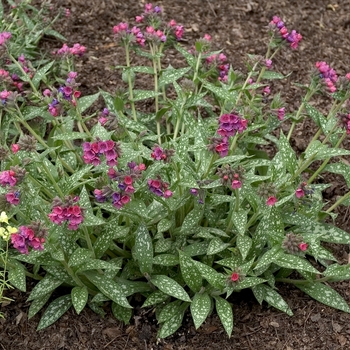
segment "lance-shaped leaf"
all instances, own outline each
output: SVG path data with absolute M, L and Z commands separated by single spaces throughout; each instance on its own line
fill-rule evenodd
M 246 236 L 238 235 L 237 240 L 237 246 L 242 256 L 242 257 L 243 262 L 246 258 L 252 245 L 252 241 L 250 237 Z
M 84 285 L 83 287 L 77 286 L 72 289 L 71 294 L 72 303 L 78 315 L 83 310 L 87 302 L 88 298 L 88 292 L 86 287 Z
M 202 276 L 201 274 L 196 267 L 194 262 L 188 255 L 181 251 L 179 251 L 179 259 L 182 278 L 190 289 L 195 292 L 199 292 L 202 286 Z
M 29 308 L 28 315 L 28 319 L 32 318 L 35 315 L 40 311 L 42 307 L 46 304 L 50 297 L 52 293 L 53 292 L 50 292 L 45 295 L 33 300 Z
M 296 286 L 304 292 L 309 295 L 314 299 L 324 304 L 343 311 L 349 313 L 350 313 L 350 309 L 348 305 L 341 295 L 340 295 L 334 290 L 330 287 L 318 282 L 306 285 L 297 284 Z
M 20 263 L 16 262 L 19 264 L 12 269 L 11 268 L 8 274 L 8 278 L 11 284 L 18 289 L 24 292 L 26 292 L 26 278 L 25 271 L 24 267 L 20 265 Z
M 211 308 L 211 299 L 207 292 L 203 293 L 196 293 L 190 306 L 191 313 L 194 323 L 196 329 L 198 329 L 206 319 L 208 316 L 210 312 Z
M 62 284 L 62 280 L 58 279 L 50 274 L 46 274 L 46 275 L 43 279 L 38 282 L 31 292 L 28 298 L 28 301 L 36 299 L 46 295 L 54 290 L 59 286 Z
M 130 308 L 126 308 L 114 302 L 112 304 L 112 312 L 115 318 L 123 322 L 125 323 L 123 324 L 129 324 L 130 320 L 132 316 L 132 311 Z
M 166 320 L 161 327 L 158 333 L 158 337 L 161 338 L 165 338 L 171 335 L 181 326 L 184 314 L 188 306 L 188 303 L 182 303 L 177 307 L 175 311 L 171 316 L 171 317 Z
M 277 257 L 273 261 L 278 265 L 285 268 L 290 268 L 303 271 L 307 271 L 309 272 L 318 274 L 320 272 L 314 268 L 306 259 L 294 255 L 281 253 L 275 256 Z
M 56 299 L 48 306 L 40 320 L 37 330 L 40 330 L 45 328 L 51 325 L 52 324 L 62 316 L 72 305 L 71 295 L 69 294 L 60 297 Z
M 146 273 L 151 274 L 152 270 L 153 260 L 153 248 L 152 239 L 147 228 L 144 224 L 140 224 L 135 234 L 135 244 L 133 252 L 134 259 L 138 262 L 140 269 L 141 273 Z
M 171 278 L 165 275 L 156 275 L 151 277 L 151 282 L 161 291 L 180 300 L 191 302 L 191 300 L 188 294 L 187 293 L 180 284 Z
M 215 297 L 216 304 L 216 308 L 217 312 L 222 324 L 223 324 L 225 330 L 229 337 L 231 336 L 233 328 L 233 313 L 231 304 L 226 300 L 218 296 Z

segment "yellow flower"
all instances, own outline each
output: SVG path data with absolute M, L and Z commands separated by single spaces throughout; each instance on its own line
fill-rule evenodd
M 7 228 L 6 228 L 10 235 L 11 234 L 15 233 L 19 230 L 16 228 L 11 226 L 7 226 Z
M 1 212 L 0 217 L 0 223 L 3 223 L 4 222 L 8 224 L 8 218 L 5 212 L 3 212 L 5 211 Z
M 10 233 L 6 230 L 4 228 L 0 227 L 0 236 L 3 240 L 7 241 L 10 237 Z

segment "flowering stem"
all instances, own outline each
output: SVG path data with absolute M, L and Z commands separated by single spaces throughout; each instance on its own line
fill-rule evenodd
M 86 226 L 83 225 L 82 228 L 83 226 L 84 236 L 85 234 L 85 239 L 88 245 L 89 250 L 91 251 L 94 259 L 96 258 L 94 250 L 92 244 L 90 236 L 86 227 Z
M 310 178 L 307 183 L 310 184 L 312 183 L 314 179 L 318 176 L 318 174 L 322 172 L 322 171 L 328 163 L 331 158 L 327 158 L 317 170 Z M 346 136 L 347 135 L 346 132 L 344 132 L 341 138 L 340 138 L 335 146 L 337 149 L 342 142 Z M 328 133 L 331 134 L 331 133 L 332 132 Z
M 128 82 L 129 94 L 129 98 L 133 116 L 134 121 L 137 121 L 137 118 L 135 106 L 133 93 L 133 89 L 131 75 L 129 70 L 131 66 L 130 63 L 130 57 L 129 48 L 129 44 L 125 44 L 126 59 L 126 63 L 128 71 Z
M 199 68 L 201 60 L 201 56 L 202 56 L 201 52 L 199 52 L 196 64 L 193 80 L 193 82 L 195 82 L 198 76 Z
M 249 73 L 240 91 L 236 101 L 235 104 L 235 106 L 237 106 L 240 99 L 241 99 L 243 92 L 248 84 L 250 79 L 253 74 L 259 63 L 260 62 L 256 62 L 252 69 Z
M 154 81 L 154 89 L 156 94 L 155 97 L 155 110 L 156 116 L 159 109 L 158 89 L 158 77 L 157 64 L 157 60 L 155 56 L 156 52 L 157 51 L 155 46 L 151 45 L 150 44 L 150 48 L 152 56 L 153 65 Z M 161 137 L 160 122 L 157 118 L 156 123 L 158 140 L 158 144 L 161 145 Z
M 83 120 L 80 109 L 78 101 L 75 98 L 76 106 L 76 115 L 78 120 L 77 123 L 79 130 L 81 130 L 81 126 L 85 132 L 91 139 L 93 138 L 89 130 L 86 126 L 84 121 Z
M 238 136 L 238 134 L 237 132 L 233 139 L 232 143 L 230 147 L 230 151 L 233 152 L 236 148 Z
M 300 118 L 300 115 L 304 109 L 305 105 L 305 103 L 307 103 L 315 92 L 315 91 L 310 88 L 309 89 L 304 99 L 302 102 L 300 106 L 294 119 L 288 134 L 287 136 L 287 140 L 290 140 L 291 137 L 295 127 Z

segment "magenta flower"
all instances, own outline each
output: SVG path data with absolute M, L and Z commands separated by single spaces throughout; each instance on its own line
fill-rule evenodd
M 5 195 L 6 199 L 7 202 L 14 206 L 18 205 L 20 201 L 19 196 L 20 198 L 20 192 L 18 191 L 11 191 Z
M 338 77 L 334 69 L 331 68 L 327 63 L 323 61 L 318 61 L 320 62 L 316 62 L 315 67 L 319 70 L 320 74 L 320 78 L 323 79 L 323 83 L 328 87 L 328 91 L 332 93 L 336 91 L 336 87 L 335 85 L 338 79 Z
M 242 184 L 241 181 L 237 180 L 233 180 L 231 185 L 232 189 L 237 189 L 241 188 Z
M 266 205 L 271 206 L 275 205 L 276 201 L 277 203 L 277 198 L 273 196 L 271 196 L 267 199 L 266 204 Z
M 16 185 L 17 181 L 16 175 L 15 171 L 11 170 L 7 170 L 0 173 L 0 185 L 4 187 L 7 185 L 8 185 L 12 187 Z
M 233 272 L 231 275 L 231 280 L 232 282 L 236 282 L 238 281 L 240 277 L 238 273 L 237 272 Z
M 14 248 L 18 250 L 21 254 L 27 254 L 29 253 L 29 249 L 27 248 L 31 247 L 35 250 L 43 250 L 43 243 L 45 242 L 45 238 L 43 237 L 36 237 L 35 234 L 34 230 L 29 227 L 25 226 L 20 226 L 18 232 L 11 235 L 11 243 L 13 244 Z
M 4 44 L 7 40 L 11 38 L 12 34 L 9 32 L 1 32 L 0 35 L 0 46 Z
M 305 193 L 303 189 L 302 188 L 298 188 L 295 192 L 295 195 L 298 199 L 303 197 L 304 195 L 305 197 Z
M 283 107 L 277 110 L 277 116 L 280 121 L 282 121 L 284 119 L 285 113 L 285 107 Z
M 14 154 L 18 152 L 20 150 L 20 146 L 17 144 L 12 144 L 11 147 L 11 149 Z
M 298 246 L 301 251 L 306 251 L 308 248 L 308 244 L 304 242 L 303 242 L 298 245 L 300 246 Z
M 219 128 L 217 131 L 218 134 L 224 137 L 226 137 L 235 136 L 236 132 L 241 133 L 247 128 L 247 125 L 248 121 L 244 119 L 240 116 L 238 115 L 233 112 L 229 114 L 223 114 L 219 119 Z
M 265 63 L 266 68 L 270 69 L 272 66 L 272 60 L 271 59 L 267 59 L 266 58 Z

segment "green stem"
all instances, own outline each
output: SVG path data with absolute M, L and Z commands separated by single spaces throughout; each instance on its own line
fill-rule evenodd
M 197 60 L 194 74 L 193 81 L 194 83 L 195 81 L 196 80 L 198 76 L 199 68 L 201 60 L 202 53 L 200 51 L 197 58 Z
M 259 63 L 260 62 L 256 62 L 252 69 L 249 73 L 240 91 L 235 104 L 236 108 L 238 104 L 238 103 L 242 96 L 243 92 L 248 84 L 253 74 Z
M 310 86 L 309 89 L 306 95 L 304 100 L 302 102 L 292 123 L 291 127 L 287 136 L 287 140 L 290 140 L 292 134 L 296 125 L 300 118 L 300 115 L 304 109 L 305 105 L 305 103 L 307 103 L 315 92 L 316 91 L 311 90 Z
M 91 240 L 90 236 L 86 227 L 86 226 L 83 225 L 83 229 L 85 237 L 85 239 L 87 243 L 89 249 L 92 253 L 93 254 L 93 258 L 96 258 L 93 246 Z
M 134 121 L 137 121 L 137 118 L 135 106 L 133 92 L 133 86 L 130 72 L 129 70 L 131 66 L 130 63 L 130 59 L 129 44 L 125 44 L 126 59 L 126 63 L 128 71 L 128 79 L 129 97 L 130 103 L 132 111 L 132 113 Z
M 332 212 L 333 210 L 343 202 L 350 197 L 350 190 L 349 192 L 340 198 L 328 209 L 325 211 L 328 213 Z
M 83 282 L 82 282 L 78 276 L 77 277 L 73 270 L 64 259 L 63 261 L 61 261 L 62 264 L 65 268 L 68 273 L 73 279 L 77 285 L 77 286 L 82 287 L 84 287 L 85 286 Z
M 151 44 L 150 47 L 151 53 L 153 58 L 152 59 L 153 63 L 154 83 L 154 90 L 156 94 L 155 97 L 155 113 L 157 116 L 157 113 L 159 109 L 158 87 L 158 80 L 157 61 L 155 55 L 157 50 L 156 47 Z M 158 139 L 158 144 L 161 145 L 161 133 L 160 122 L 157 118 L 156 123 Z

